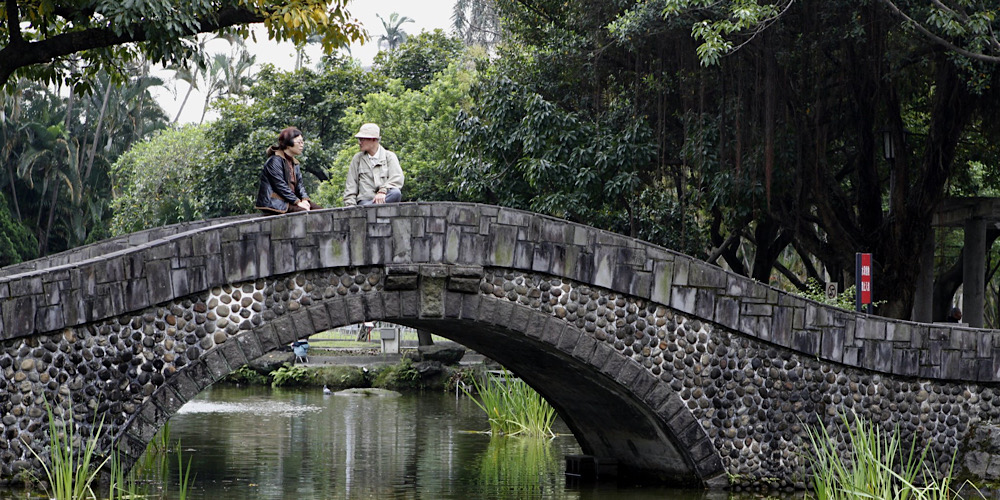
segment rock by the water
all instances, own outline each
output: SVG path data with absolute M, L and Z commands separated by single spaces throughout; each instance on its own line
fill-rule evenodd
M 458 363 L 466 353 L 466 348 L 456 343 L 440 343 L 428 346 L 419 346 L 418 349 L 422 361 L 437 361 L 445 365 L 453 365 Z
M 400 392 L 385 389 L 375 388 L 354 388 L 338 391 L 333 394 L 341 396 L 370 396 L 393 397 L 401 396 Z

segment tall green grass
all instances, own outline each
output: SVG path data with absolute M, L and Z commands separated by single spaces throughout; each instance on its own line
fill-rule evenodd
M 94 427 L 92 435 L 85 441 L 77 435 L 72 414 L 65 420 L 57 419 L 50 406 L 46 403 L 49 437 L 49 461 L 44 460 L 32 447 L 28 449 L 41 463 L 47 479 L 46 492 L 54 500 L 88 500 L 96 497 L 92 488 L 101 468 L 107 463 L 110 457 L 98 463 L 94 461 L 99 459 L 96 453 L 97 443 L 103 428 L 103 420 Z M 78 445 L 83 448 L 78 450 Z
M 476 399 L 466 388 L 462 388 L 487 415 L 492 433 L 496 435 L 517 435 L 547 437 L 555 436 L 551 429 L 556 415 L 554 408 L 521 379 L 512 377 L 508 371 L 504 370 L 501 378 L 488 377 L 481 384 L 478 379 L 473 379 L 473 386 L 480 399 Z
M 810 459 L 813 467 L 812 486 L 818 500 L 940 500 L 959 498 L 952 482 L 954 459 L 946 475 L 940 479 L 934 467 L 929 445 L 918 450 L 916 436 L 908 446 L 902 442 L 898 426 L 891 433 L 855 414 L 853 426 L 843 415 L 844 426 L 847 430 L 846 440 L 849 444 L 849 451 L 845 456 L 838 452 L 837 443 L 830 435 L 825 427 L 809 428 L 809 436 L 812 452 Z M 968 491 L 962 491 L 962 498 L 971 498 Z M 970 484 L 968 489 L 978 493 Z
M 78 435 L 71 413 L 66 419 L 57 418 L 48 404 L 49 456 L 47 460 L 31 449 L 32 454 L 41 462 L 45 476 L 43 486 L 47 496 L 54 500 L 89 500 L 99 498 L 93 488 L 102 473 L 106 473 L 108 488 L 106 498 L 110 500 L 131 500 L 156 498 L 185 500 L 194 477 L 191 473 L 191 460 L 185 468 L 179 440 L 171 448 L 169 423 L 165 425 L 148 445 L 144 453 L 127 474 L 121 455 L 116 452 L 105 458 L 98 457 L 97 446 L 104 431 L 103 421 L 92 426 L 92 434 L 85 439 Z M 176 494 L 171 494 L 167 485 L 170 473 L 166 456 L 172 450 L 177 456 L 179 482 Z

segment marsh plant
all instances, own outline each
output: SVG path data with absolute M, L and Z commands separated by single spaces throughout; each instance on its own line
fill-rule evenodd
M 473 378 L 473 387 L 480 399 L 476 399 L 466 387 L 462 388 L 487 415 L 490 423 L 490 432 L 495 435 L 553 437 L 552 427 L 556 414 L 554 408 L 521 379 L 510 376 L 510 372 L 504 370 L 500 377 L 487 376 L 483 382 Z
M 916 437 L 907 445 L 902 440 L 898 426 L 891 432 L 855 414 L 853 424 L 849 422 L 847 416 L 842 417 L 849 451 L 846 455 L 839 453 L 836 442 L 824 427 L 809 428 L 809 437 L 812 447 L 811 461 L 813 468 L 812 486 L 818 500 L 853 500 L 868 499 L 891 500 L 938 500 L 983 497 L 970 485 L 963 489 L 961 498 L 952 482 L 952 468 L 941 478 L 936 470 L 929 445 L 918 449 Z M 975 494 L 970 496 L 969 489 Z
M 148 445 L 144 453 L 127 474 L 125 464 L 117 452 L 107 457 L 99 457 L 97 447 L 104 430 L 103 421 L 92 426 L 92 433 L 85 439 L 80 436 L 71 414 L 64 419 L 57 418 L 47 404 L 50 447 L 48 461 L 32 450 L 42 465 L 45 476 L 43 486 L 49 498 L 55 500 L 89 500 L 99 498 L 93 489 L 102 472 L 107 474 L 107 495 L 99 497 L 110 500 L 159 499 L 186 499 L 193 477 L 190 472 L 191 460 L 185 466 L 179 440 L 171 448 L 169 424 L 165 425 Z M 172 450 L 177 456 L 179 484 L 176 493 L 171 493 L 167 485 L 170 474 L 168 463 L 168 454 Z
M 101 460 L 96 453 L 98 440 L 103 428 L 103 421 L 94 426 L 91 436 L 85 441 L 78 435 L 71 412 L 65 420 L 55 416 L 50 405 L 46 405 L 49 427 L 49 457 L 47 461 L 31 448 L 31 453 L 41 462 L 46 478 L 45 492 L 54 500 L 87 500 L 95 497 L 92 486 L 97 478 L 100 470 L 107 463 L 108 459 Z

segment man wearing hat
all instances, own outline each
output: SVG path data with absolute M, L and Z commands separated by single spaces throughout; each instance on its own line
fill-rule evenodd
M 404 175 L 399 164 L 396 154 L 385 149 L 380 145 L 380 130 L 377 124 L 368 123 L 361 126 L 360 130 L 355 136 L 359 141 L 360 152 L 354 155 L 349 167 L 343 200 L 345 206 L 365 205 L 399 202 L 401 198 L 401 191 L 404 181 Z

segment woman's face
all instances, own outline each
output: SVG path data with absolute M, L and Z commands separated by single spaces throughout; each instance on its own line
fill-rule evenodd
M 285 149 L 285 153 L 293 157 L 296 157 L 302 154 L 304 150 L 304 136 L 300 136 L 295 138 L 292 142 L 292 146 Z

